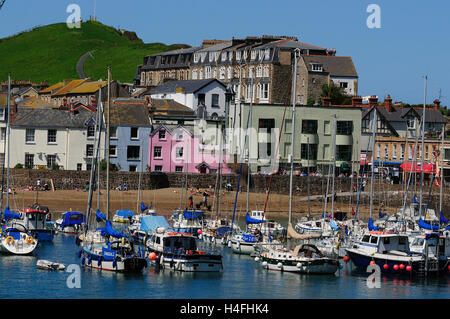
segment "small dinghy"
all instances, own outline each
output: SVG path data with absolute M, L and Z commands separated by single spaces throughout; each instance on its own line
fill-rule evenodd
M 58 262 L 53 262 L 46 260 L 38 260 L 36 267 L 39 269 L 46 270 L 65 270 L 65 268 L 66 268 L 64 264 L 56 263 Z

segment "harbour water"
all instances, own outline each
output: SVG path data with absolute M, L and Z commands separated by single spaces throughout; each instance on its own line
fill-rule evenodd
M 81 267 L 81 275 L 80 288 L 68 288 L 67 281 L 71 273 L 62 271 L 48 271 L 36 269 L 36 260 L 43 259 L 58 261 L 66 265 L 74 264 L 81 265 L 77 254 L 80 248 L 75 243 L 75 235 L 57 234 L 52 243 L 40 243 L 33 256 L 0 256 L 0 298 L 23 299 L 172 299 L 302 299 L 310 298 L 317 299 L 415 299 L 450 299 L 450 273 L 438 278 L 416 279 L 387 277 L 382 275 L 380 288 L 368 288 L 367 283 L 368 273 L 356 272 L 350 264 L 343 264 L 343 268 L 334 275 L 319 276 L 284 273 L 262 269 L 250 256 L 233 254 L 226 246 L 216 246 L 223 254 L 224 272 L 212 274 L 202 273 L 188 273 L 172 272 L 167 270 L 157 271 L 151 267 L 144 268 L 142 274 L 120 274 Z

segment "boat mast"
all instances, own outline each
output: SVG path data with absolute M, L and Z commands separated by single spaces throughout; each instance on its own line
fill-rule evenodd
M 300 51 L 297 47 L 294 51 L 294 62 L 293 83 L 292 106 L 292 125 L 291 144 L 290 165 L 290 169 L 289 204 L 289 216 L 288 225 L 291 225 L 292 219 L 292 206 L 293 184 L 293 178 L 294 162 L 295 130 L 295 117 L 296 97 L 297 75 L 297 59 L 300 55 Z
M 100 111 L 98 107 L 97 106 L 96 116 L 96 120 L 95 124 L 96 130 L 94 145 L 95 145 L 95 157 L 92 159 L 91 164 L 90 180 L 89 187 L 89 193 L 87 211 L 87 219 L 86 217 L 87 222 L 87 226 L 85 230 L 86 231 L 87 231 L 90 223 L 90 216 L 92 204 L 93 191 L 95 180 L 95 173 L 96 169 L 100 170 L 97 166 L 98 161 L 97 160 L 99 156 L 100 142 L 100 135 L 98 134 L 100 131 L 101 126 L 100 125 L 101 118 L 100 115 Z M 101 95 L 101 88 L 100 90 L 100 97 Z
M 308 220 L 310 220 L 311 215 L 311 211 L 310 194 L 310 171 L 309 166 L 310 150 L 309 137 L 307 137 L 307 187 L 308 205 Z
M 140 209 L 139 210 L 139 205 L 142 199 L 141 198 L 141 185 L 143 168 L 143 164 L 144 160 L 143 155 L 143 143 L 141 143 L 140 155 L 141 159 L 141 168 L 139 173 L 138 186 L 137 203 L 137 207 L 136 214 L 138 214 Z
M 333 119 L 333 151 L 332 156 L 333 160 L 332 161 L 333 165 L 332 174 L 332 192 L 331 197 L 332 195 L 331 207 L 331 212 L 333 220 L 334 218 L 334 202 L 335 186 L 335 182 L 336 162 L 336 139 L 337 123 L 336 114 L 334 114 Z
M 374 168 L 375 148 L 375 141 L 377 126 L 378 128 L 377 121 L 377 112 L 376 107 L 375 105 L 374 112 L 374 116 L 372 126 L 373 130 L 372 135 L 372 143 L 371 147 L 372 151 L 372 157 L 371 162 L 372 160 L 371 179 L 371 186 L 369 200 L 370 198 L 370 204 L 369 211 L 370 219 L 372 218 L 373 202 L 373 195 L 374 191 L 373 188 L 374 172 Z
M 421 151 L 421 164 L 422 162 L 421 169 L 420 192 L 420 199 L 419 214 L 419 218 L 423 217 L 422 216 L 422 208 L 423 194 L 424 174 L 424 142 L 425 126 L 426 120 L 425 122 L 426 112 L 426 101 L 427 81 L 427 76 L 425 76 L 424 83 L 424 102 L 423 106 L 422 123 L 422 130 Z
M 10 117 L 10 108 L 11 88 L 11 73 L 9 73 L 8 76 L 8 88 L 7 109 L 7 118 L 8 116 L 7 122 L 7 126 L 6 130 L 7 140 L 6 139 L 7 147 L 7 182 L 6 193 L 7 191 L 6 200 L 6 207 L 9 207 L 9 190 L 10 170 Z
M 251 144 L 250 140 L 251 134 L 248 134 L 248 127 L 247 129 L 248 138 L 247 151 L 247 187 L 246 208 L 246 213 L 250 212 L 249 211 L 249 200 L 250 180 L 250 162 Z M 253 97 L 254 93 L 253 90 L 254 82 L 253 73 L 251 74 L 250 97 L 250 101 L 249 118 L 250 124 L 252 120 L 252 115 Z
M 106 132 L 107 142 L 105 146 L 106 148 L 106 203 L 106 207 L 107 219 L 110 220 L 110 197 L 109 190 L 110 192 L 109 179 L 110 157 L 110 107 L 111 91 L 110 87 L 111 77 L 111 69 L 109 65 L 108 68 L 108 92 L 107 97 L 108 95 L 107 110 L 107 128 Z
M 445 129 L 445 124 L 443 124 L 442 129 L 441 149 L 441 158 L 440 177 L 440 212 L 442 212 L 443 200 L 443 185 L 444 181 L 443 170 L 444 150 Z

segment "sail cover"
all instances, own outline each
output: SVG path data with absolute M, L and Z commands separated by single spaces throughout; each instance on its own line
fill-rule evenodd
M 448 222 L 448 220 L 446 220 L 441 211 L 440 213 L 440 224 L 447 224 Z
M 106 216 L 103 215 L 100 210 L 97 210 L 96 214 L 96 218 L 97 222 L 99 222 L 103 220 L 106 221 Z
M 143 212 L 149 208 L 148 206 L 145 206 L 143 200 L 141 203 L 141 212 Z
M 106 234 L 116 238 L 129 237 L 126 234 L 120 233 L 114 230 L 112 226 L 110 221 L 108 220 L 107 222 L 106 220 L 105 233 Z
M 378 227 L 374 226 L 373 221 L 373 219 L 371 218 L 369 218 L 368 227 L 369 230 L 372 231 L 378 231 L 379 229 Z
M 185 210 L 184 213 L 184 218 L 187 219 L 195 219 L 199 218 L 204 217 L 204 212 L 202 211 L 191 211 Z
M 435 225 L 431 225 L 427 223 L 421 218 L 420 218 L 418 223 L 419 227 L 424 229 L 431 230 L 439 230 L 440 228 L 439 226 Z
M 250 217 L 248 213 L 246 215 L 246 224 L 256 224 L 263 223 L 267 222 L 265 220 L 255 219 Z
M 330 227 L 334 230 L 339 230 L 339 225 L 338 227 L 336 223 L 333 218 L 330 223 Z
M 4 219 L 6 220 L 11 218 L 15 219 L 19 219 L 21 216 L 20 214 L 14 213 L 10 211 L 9 206 L 6 206 L 4 213 Z

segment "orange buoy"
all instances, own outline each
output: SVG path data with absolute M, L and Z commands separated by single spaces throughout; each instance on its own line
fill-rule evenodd
M 388 264 L 384 264 L 383 267 L 385 270 L 389 269 L 389 265 Z
M 349 256 L 344 256 L 343 259 L 343 261 L 347 263 L 350 259 Z
M 404 264 L 400 264 L 399 268 L 403 270 L 405 267 L 405 265 Z
M 370 261 L 370 265 L 372 265 L 376 264 L 375 261 L 371 260 L 373 261 Z
M 407 271 L 410 272 L 412 271 L 412 266 L 410 265 L 409 264 L 406 268 Z
M 394 270 L 398 270 L 399 268 L 399 266 L 397 265 L 395 265 L 393 266 Z
M 153 252 L 149 254 L 148 258 L 152 261 L 156 260 L 157 256 L 156 257 L 156 253 Z

